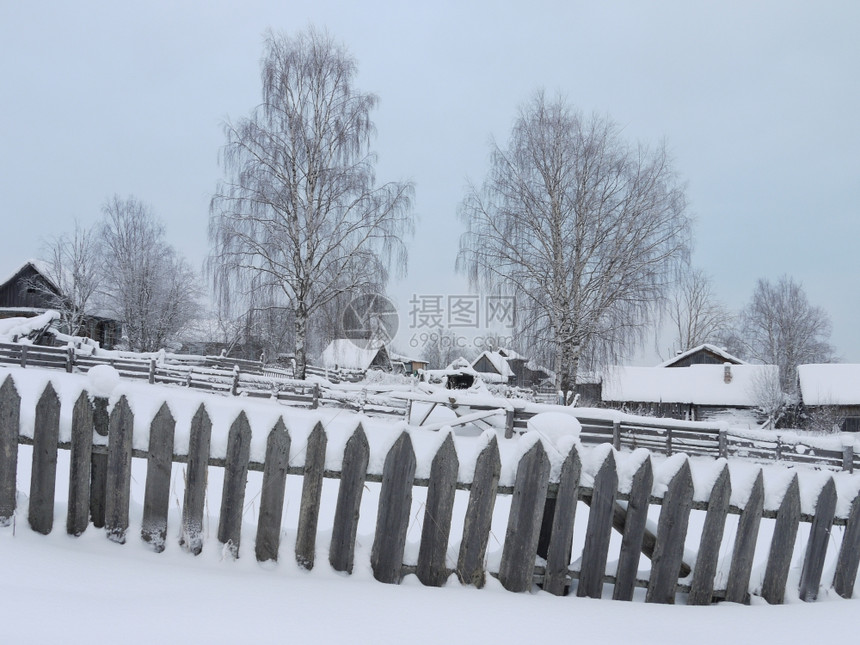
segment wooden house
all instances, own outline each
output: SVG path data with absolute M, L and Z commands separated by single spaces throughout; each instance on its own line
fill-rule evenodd
M 742 365 L 746 362 L 711 344 L 703 344 L 698 346 L 676 354 L 673 358 L 660 364 L 656 367 L 688 367 L 692 365 L 723 365 L 727 363 L 734 365 Z
M 334 339 L 323 351 L 321 357 L 321 365 L 327 369 L 341 370 L 366 371 L 370 369 L 377 369 L 385 371 L 391 371 L 392 363 L 385 345 L 380 343 L 364 347 L 349 339 Z
M 812 413 L 823 408 L 828 408 L 832 411 L 836 426 L 843 432 L 860 432 L 860 364 L 811 364 L 798 366 L 798 377 L 801 401 L 806 411 Z
M 0 285 L 0 318 L 37 316 L 49 309 L 56 308 L 57 299 L 63 300 L 64 296 L 57 285 L 47 276 L 47 272 L 40 267 L 38 262 L 31 260 L 26 263 Z M 120 322 L 108 317 L 90 314 L 84 317 L 81 329 L 77 330 L 78 335 L 88 337 L 99 342 L 102 347 L 109 349 L 119 342 L 122 328 Z

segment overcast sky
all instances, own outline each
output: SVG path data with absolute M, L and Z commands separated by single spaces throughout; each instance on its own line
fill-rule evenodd
M 207 254 L 208 201 L 220 174 L 218 161 L 224 119 L 243 117 L 260 99 L 259 61 L 265 29 L 292 33 L 310 24 L 327 28 L 359 61 L 358 88 L 380 95 L 375 117 L 379 180 L 406 179 L 416 182 L 417 234 L 411 245 L 409 277 L 391 289 L 404 317 L 411 294 L 457 294 L 467 287 L 452 271 L 461 230 L 456 211 L 468 179 L 480 184 L 486 172 L 490 138 L 506 142 L 517 108 L 539 88 L 564 95 L 582 111 L 606 113 L 622 125 L 625 138 L 651 143 L 667 139 L 677 170 L 687 183 L 690 208 L 696 219 L 694 263 L 713 277 L 718 296 L 734 309 L 747 302 L 758 277 L 775 279 L 785 272 L 803 283 L 812 303 L 826 308 L 833 320 L 833 341 L 843 360 L 860 363 L 860 7 L 860 2 L 472 2 L 407 3 L 245 0 L 241 2 L 27 2 L 0 0 L 0 211 L 5 232 L 0 237 L 0 270 L 5 275 L 39 252 L 42 238 L 71 229 L 75 218 L 87 225 L 98 220 L 101 204 L 114 193 L 142 198 L 166 224 L 169 240 L 197 266 Z

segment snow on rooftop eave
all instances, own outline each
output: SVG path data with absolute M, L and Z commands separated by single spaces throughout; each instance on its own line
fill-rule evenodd
M 714 345 L 708 343 L 704 343 L 696 347 L 687 350 L 656 366 L 661 368 L 670 366 L 699 351 L 705 350 L 713 352 L 723 358 L 728 362 L 740 365 L 746 365 L 747 363 L 741 359 Z
M 801 397 L 805 405 L 814 406 L 841 405 L 860 405 L 860 364 L 840 363 L 808 364 L 798 366 L 798 375 Z

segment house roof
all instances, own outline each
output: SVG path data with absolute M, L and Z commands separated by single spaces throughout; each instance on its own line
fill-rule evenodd
M 730 354 L 723 349 L 713 345 L 706 343 L 680 353 L 668 360 L 656 366 L 659 367 L 670 367 L 682 361 L 692 355 L 703 351 L 715 354 L 726 362 L 738 365 L 745 365 L 746 362 Z
M 8 275 L 4 280 L 0 281 L 0 288 L 4 287 L 9 283 L 14 280 L 29 267 L 30 267 L 43 278 L 50 287 L 58 294 L 60 294 L 60 290 L 58 286 L 50 276 L 50 272 L 48 264 L 43 261 L 35 259 L 30 259 L 18 267 L 15 271 Z
M 486 357 L 499 376 L 505 379 L 512 377 L 515 374 L 508 364 L 507 358 L 498 352 L 489 351 L 485 351 L 472 362 L 473 369 L 477 364 L 481 358 Z
M 860 364 L 810 364 L 798 366 L 798 374 L 802 401 L 807 405 L 815 406 L 824 405 L 860 405 Z
M 770 365 L 730 365 L 732 380 L 725 384 L 725 365 L 705 364 L 676 369 L 666 369 L 662 367 L 642 367 L 612 366 L 604 372 L 602 396 L 603 400 L 612 402 L 675 403 L 721 406 L 754 407 L 757 403 L 756 391 L 761 388 L 761 384 L 778 377 L 778 367 Z
M 367 370 L 381 351 L 385 351 L 385 347 L 381 344 L 368 348 L 362 348 L 349 339 L 335 339 L 322 351 L 321 360 L 324 367 L 332 369 L 336 367 L 346 369 Z

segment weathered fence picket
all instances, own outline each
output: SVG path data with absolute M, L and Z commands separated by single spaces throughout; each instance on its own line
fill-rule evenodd
M 291 440 L 282 418 L 280 417 L 268 435 L 264 467 L 255 549 L 256 559 L 261 562 L 278 559 L 282 516 Z
M 573 446 L 563 462 L 560 474 L 551 530 L 551 536 L 546 559 L 546 568 L 543 585 L 544 590 L 556 595 L 564 595 L 567 591 L 569 580 L 569 566 L 571 559 L 572 543 L 581 472 L 581 462 L 577 448 Z
M 133 427 L 133 415 L 125 396 L 121 396 L 110 414 L 110 424 L 106 480 L 105 517 L 105 526 L 107 537 L 111 540 L 121 544 L 125 542 L 129 521 L 129 513 L 131 470 Z
M 826 553 L 835 512 L 836 498 L 836 489 L 832 476 L 822 489 L 816 503 L 815 514 L 811 527 L 799 587 L 799 595 L 801 600 L 811 602 L 817 599 Z
M 713 601 L 714 582 L 725 525 L 730 505 L 731 489 L 731 483 L 728 466 L 724 465 L 712 488 L 699 544 L 699 550 L 688 599 L 688 604 L 695 605 L 707 605 Z
M 47 535 L 52 530 L 55 492 L 59 427 L 60 402 L 52 384 L 48 383 L 36 407 L 33 444 L 33 457 L 31 474 L 29 512 L 28 518 L 31 527 L 34 531 Z
M 499 572 L 499 579 L 503 586 L 510 591 L 519 592 L 530 590 L 533 582 L 535 561 L 543 511 L 549 481 L 550 463 L 543 445 L 539 441 L 519 460 Z
M 692 502 L 693 492 L 692 478 L 689 461 L 685 459 L 681 467 L 671 480 L 664 496 L 659 519 L 657 539 L 652 561 L 652 568 L 646 595 L 646 602 L 670 604 L 674 603 L 677 583 L 681 569 L 684 547 Z
M 11 375 L 5 378 L 0 389 L 0 527 L 8 526 L 11 522 L 16 508 L 16 487 L 20 418 L 20 398 Z
M 203 518 L 208 465 L 211 440 L 211 421 L 205 407 L 201 403 L 191 422 L 185 481 L 185 491 L 183 505 L 180 545 L 190 553 L 197 555 L 202 552 L 203 542 Z
M 837 594 L 847 599 L 852 597 L 860 560 L 860 496 L 856 496 L 852 503 L 841 544 L 834 577 L 833 587 Z
M 222 499 L 218 532 L 218 540 L 225 546 L 225 550 L 233 559 L 238 558 L 241 535 L 241 529 L 250 453 L 251 429 L 246 415 L 243 410 L 234 421 L 229 431 L 224 472 Z
M 141 536 L 143 540 L 151 544 L 156 552 L 163 551 L 166 543 L 171 473 L 174 447 L 175 421 L 166 402 L 160 408 L 150 426 L 150 437 L 147 461 L 147 470 Z
M 764 492 L 763 473 L 760 469 L 753 485 L 750 495 L 742 512 L 738 523 L 726 592 L 726 600 L 730 602 L 745 603 L 748 597 L 749 583 L 764 501 Z
M 305 463 L 303 471 L 302 493 L 297 530 L 297 537 L 295 549 L 296 559 L 299 565 L 309 570 L 313 568 L 315 560 L 316 539 L 323 480 L 324 476 L 327 441 L 327 437 L 321 424 L 317 423 L 308 438 L 305 453 Z
M 798 478 L 796 473 L 785 492 L 776 517 L 762 589 L 762 597 L 771 604 L 783 604 L 786 586 L 801 515 L 801 509 Z
M 497 439 L 494 435 L 480 453 L 477 459 L 464 523 L 463 535 L 458 558 L 457 571 L 459 579 L 465 584 L 471 584 L 480 588 L 485 584 L 485 571 L 484 561 L 488 544 L 501 467 L 501 462 Z
M 105 525 L 105 513 L 107 474 L 107 452 L 100 445 L 98 451 L 94 445 L 91 456 L 90 503 L 90 515 L 94 527 L 102 529 Z M 93 428 L 96 435 L 107 438 L 109 434 L 109 428 L 108 399 L 103 397 L 93 397 Z
M 355 541 L 361 500 L 365 482 L 369 457 L 369 446 L 363 429 L 360 424 L 347 442 L 344 454 L 341 477 L 335 511 L 335 515 L 328 561 L 335 570 L 350 573 L 353 569 Z
M 84 532 L 89 523 L 91 466 L 93 437 L 93 410 L 87 391 L 82 391 L 73 407 L 70 452 L 70 474 L 67 519 L 67 534 L 78 536 Z M 172 460 L 172 446 L 168 460 Z
M 614 452 L 610 451 L 605 458 L 594 480 L 590 509 L 577 591 L 577 596 L 584 597 L 598 598 L 602 597 L 603 581 L 606 567 L 618 481 Z
M 384 463 L 375 534 L 371 552 L 371 566 L 375 579 L 381 582 L 395 584 L 400 583 L 405 543 L 412 498 L 412 489 L 416 466 L 416 460 L 409 434 L 403 431 L 389 451 Z
M 613 592 L 613 600 L 632 600 L 646 526 L 650 497 L 653 486 L 653 470 L 650 457 L 644 460 L 632 478 L 631 489 L 627 503 L 621 548 L 616 573 L 616 580 Z
M 432 461 L 416 573 L 420 581 L 427 586 L 442 586 L 448 578 L 449 570 L 447 559 L 448 544 L 459 468 L 459 460 L 454 446 L 453 435 L 449 432 Z

